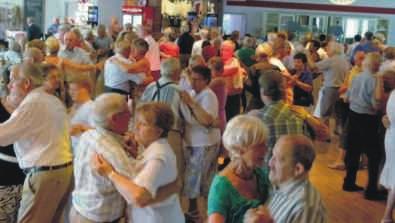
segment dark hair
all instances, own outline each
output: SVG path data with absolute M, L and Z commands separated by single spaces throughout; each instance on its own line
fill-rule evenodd
M 327 41 L 327 36 L 324 34 L 320 34 L 319 37 L 319 41 L 322 42 Z
M 192 68 L 192 72 L 194 73 L 198 73 L 199 74 L 206 80 L 207 84 L 209 84 L 211 80 L 211 72 L 209 68 L 207 66 L 203 65 L 197 65 Z
M 205 46 L 210 46 L 211 44 L 209 40 L 204 40 L 202 43 L 202 48 L 207 47 Z
M 316 40 L 312 40 L 310 41 L 313 46 L 315 47 L 313 48 L 319 49 L 321 46 L 320 42 Z
M 303 135 L 288 135 L 283 137 L 287 140 L 287 144 L 291 146 L 292 150 L 292 158 L 295 165 L 299 163 L 303 165 L 305 171 L 309 171 L 311 168 L 313 164 L 315 157 L 315 152 L 313 146 L 313 144 L 310 139 Z
M 145 118 L 150 118 L 152 119 L 146 121 L 152 121 L 155 126 L 163 130 L 161 137 L 167 137 L 168 133 L 171 129 L 173 125 L 174 121 L 174 115 L 172 110 L 169 105 L 162 102 L 148 102 L 150 103 L 145 103 L 140 106 L 136 109 L 136 113 L 138 113 L 143 114 Z
M 373 33 L 369 31 L 367 31 L 364 35 L 366 39 L 366 40 L 371 41 L 373 38 Z
M 260 88 L 263 93 L 265 96 L 269 96 L 273 101 L 278 101 L 284 98 L 284 90 L 283 79 L 282 75 L 279 71 L 273 70 L 266 70 L 264 71 L 259 71 L 261 72 L 260 76 L 259 81 Z
M 354 37 L 354 40 L 357 42 L 361 41 L 362 38 L 360 34 L 356 34 Z
M 300 52 L 296 54 L 295 54 L 293 58 L 296 59 L 298 59 L 302 61 L 304 65 L 305 64 L 307 63 L 307 58 L 305 54 Z

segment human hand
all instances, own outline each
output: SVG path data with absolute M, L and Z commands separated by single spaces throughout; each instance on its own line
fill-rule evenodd
M 101 175 L 101 176 L 108 177 L 109 174 L 114 171 L 114 169 L 109 162 L 104 159 L 103 156 L 96 153 L 95 153 L 92 158 L 91 161 L 91 168 Z
M 181 100 L 187 105 L 192 107 L 195 103 L 195 102 L 191 96 L 185 91 L 181 91 L 179 92 Z
M 77 136 L 90 129 L 90 127 L 83 124 L 75 124 L 71 126 L 70 133 L 71 136 Z
M 384 115 L 382 118 L 382 122 L 385 128 L 388 128 L 390 125 L 391 124 L 389 119 L 387 115 Z
M 257 208 L 253 208 L 248 210 L 244 216 L 244 223 L 274 223 L 269 211 L 265 206 L 262 205 Z
M 130 132 L 126 132 L 123 138 L 124 139 L 125 147 L 126 150 L 132 157 L 137 158 L 138 154 L 138 144 L 135 139 L 134 134 L 135 133 Z

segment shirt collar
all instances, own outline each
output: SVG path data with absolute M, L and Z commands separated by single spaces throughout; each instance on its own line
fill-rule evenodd
M 293 192 L 294 191 L 302 185 L 308 182 L 306 178 L 302 178 L 300 179 L 291 179 L 281 184 L 277 187 L 275 187 L 275 192 L 286 195 L 284 194 L 292 194 Z

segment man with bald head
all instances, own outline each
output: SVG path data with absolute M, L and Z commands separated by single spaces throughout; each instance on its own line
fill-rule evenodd
M 326 222 L 326 213 L 319 192 L 313 186 L 309 180 L 309 172 L 313 164 L 315 158 L 315 154 L 312 141 L 304 135 L 284 135 L 279 138 L 275 145 L 272 158 L 270 160 L 269 165 L 270 169 L 269 178 L 273 186 L 273 193 L 270 199 L 267 207 L 261 207 L 257 210 L 252 209 L 245 216 L 245 222 L 252 223 L 256 223 L 261 222 L 261 215 L 270 215 L 274 222 L 285 223 L 322 223 Z

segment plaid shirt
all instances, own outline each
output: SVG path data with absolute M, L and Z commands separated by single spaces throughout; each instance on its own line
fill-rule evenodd
M 88 131 L 83 134 L 75 151 L 74 164 L 75 188 L 72 194 L 72 203 L 74 208 L 83 216 L 93 221 L 100 222 L 111 222 L 123 216 L 126 205 L 125 201 L 110 180 L 101 176 L 90 167 L 90 162 L 95 151 L 109 161 L 116 171 L 122 175 L 132 178 L 134 176 L 133 167 L 133 160 L 131 160 L 123 149 L 121 136 L 106 130 L 97 128 L 97 129 Z
M 296 134 L 302 134 L 311 137 L 307 130 L 307 127 L 302 119 L 298 117 L 292 112 L 287 104 L 286 104 L 281 100 L 264 106 L 264 108 L 250 112 L 250 114 L 256 116 L 262 120 L 264 124 L 268 127 L 269 132 L 269 136 L 267 145 L 269 149 L 269 151 L 265 160 L 267 164 L 272 154 L 272 150 L 275 144 L 279 137 L 283 135 Z

